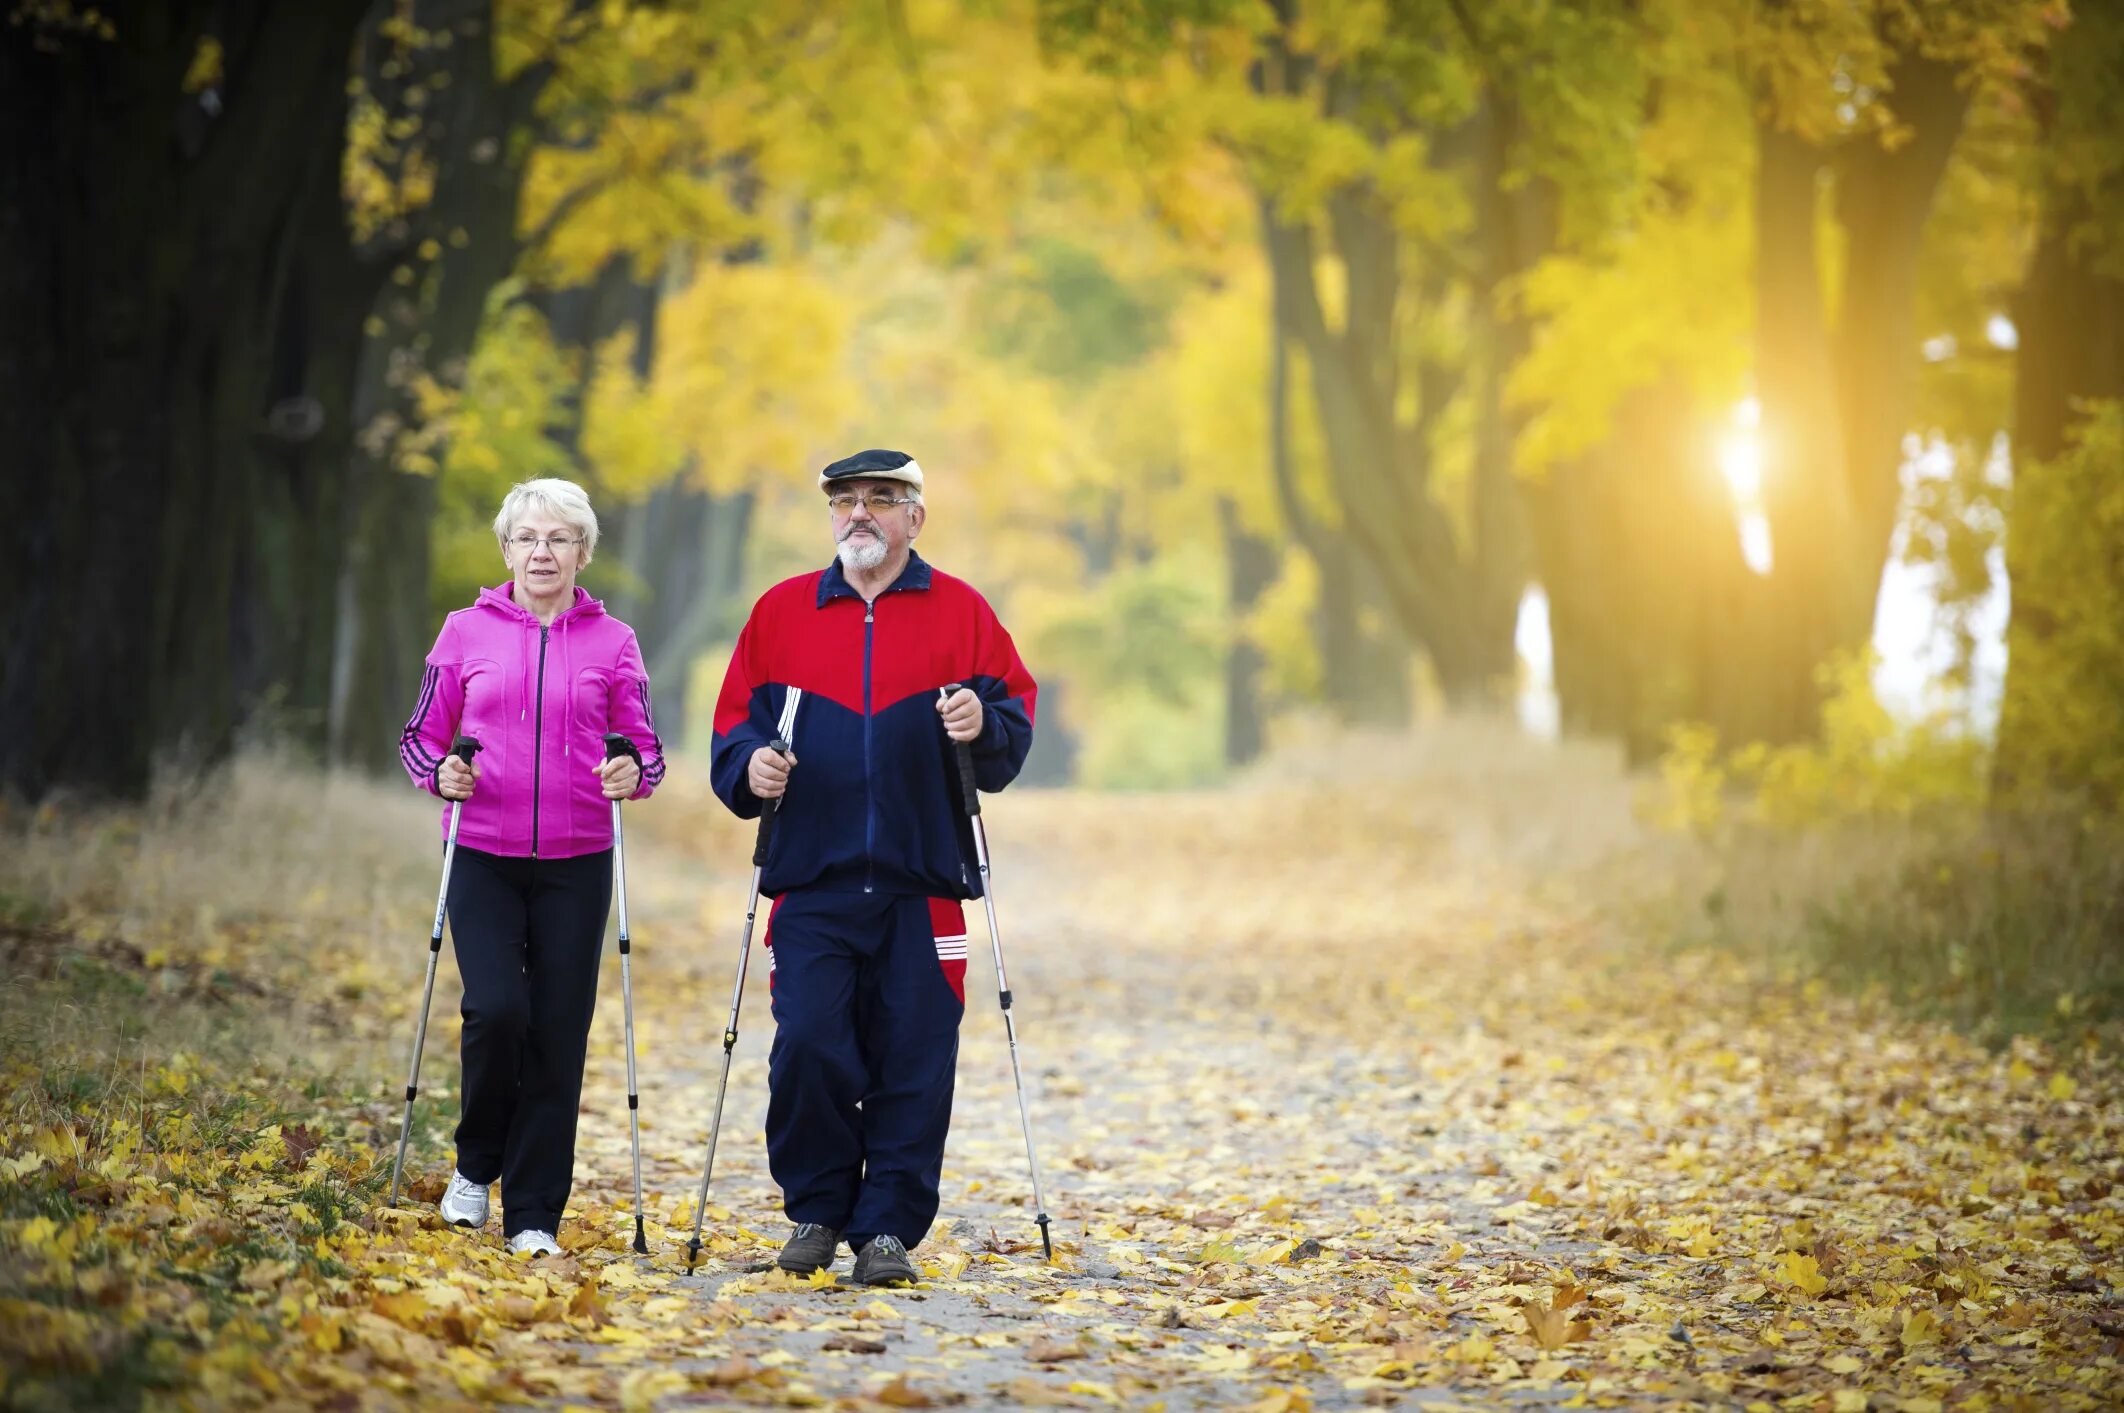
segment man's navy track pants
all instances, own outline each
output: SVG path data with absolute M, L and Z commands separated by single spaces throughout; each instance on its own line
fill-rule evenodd
M 856 1250 L 876 1235 L 892 1234 L 911 1250 L 925 1237 L 938 1210 L 940 1173 L 953 1095 L 959 1024 L 963 1015 L 967 928 L 958 902 L 918 896 L 805 890 L 784 895 L 773 905 L 768 932 L 772 1010 L 777 1027 L 770 1053 L 766 1136 L 771 1174 L 782 1190 L 789 1219 L 836 1228 Z

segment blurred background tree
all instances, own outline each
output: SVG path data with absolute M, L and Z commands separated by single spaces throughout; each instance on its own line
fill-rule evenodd
M 211 760 L 267 728 L 330 761 L 382 770 L 439 616 L 501 573 L 486 521 L 510 481 L 550 473 L 583 480 L 607 526 L 588 584 L 640 631 L 671 737 L 700 742 L 702 694 L 754 593 L 824 558 L 814 469 L 860 445 L 904 446 L 933 473 L 931 555 L 990 593 L 1052 688 L 1040 778 L 1103 785 L 1210 784 L 1309 722 L 1401 729 L 1431 710 L 1523 710 L 1648 762 L 1689 722 L 1724 749 L 1818 743 L 1837 670 L 1915 620 L 1944 644 L 1924 665 L 2003 795 L 2068 791 L 2111 813 L 2124 778 L 2119 404 L 2124 404 L 2124 23 L 2116 0 L 1855 0 L 1849 4 L 1402 0 L 1026 0 L 793 7 L 706 0 L 342 0 L 297 8 L 233 0 L 87 5 L 19 4 L 0 48 L 10 199 L 0 211 L 0 426 L 17 469 L 0 637 L 0 779 L 11 792 L 140 791 L 163 756 Z M 2013 573 L 2012 666 L 1999 686 L 1997 604 Z

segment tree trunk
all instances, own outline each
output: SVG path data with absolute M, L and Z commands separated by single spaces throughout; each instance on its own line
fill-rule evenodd
M 1478 249 L 1471 310 L 1474 362 L 1468 390 L 1475 401 L 1475 438 L 1470 513 L 1473 537 L 1468 608 L 1474 620 L 1471 695 L 1491 703 L 1508 699 L 1516 674 L 1515 634 L 1519 605 L 1532 574 L 1533 549 L 1524 488 L 1516 469 L 1516 448 L 1526 415 L 1506 405 L 1509 377 L 1531 349 L 1533 331 L 1528 319 L 1506 300 L 1508 288 L 1554 250 L 1558 237 L 1557 195 L 1551 181 L 1533 176 L 1514 180 L 1513 156 L 1523 137 L 1519 105 L 1508 93 L 1491 93 L 1464 134 L 1474 150 Z
M 1748 739 L 1760 729 L 1744 671 L 1747 654 L 1735 652 L 1730 629 L 1760 585 L 1742 559 L 1731 501 L 1703 462 L 1712 422 L 1693 401 L 1679 373 L 1627 393 L 1615 414 L 1613 436 L 1572 464 L 1553 467 L 1527 489 L 1548 601 L 1556 687 L 1564 730 L 1619 739 L 1632 765 L 1652 760 L 1664 749 L 1665 730 L 1676 721 L 1708 721 L 1725 737 Z
M 1265 663 L 1260 647 L 1243 630 L 1244 621 L 1276 576 L 1279 560 L 1274 542 L 1250 532 L 1242 522 L 1237 508 L 1227 496 L 1218 498 L 1227 570 L 1227 616 L 1233 634 L 1225 659 L 1225 694 L 1224 756 L 1227 766 L 1242 766 L 1261 756 L 1266 744 L 1266 723 L 1261 680 Z
M 1816 252 L 1819 179 L 1829 159 L 1820 147 L 1765 120 L 1759 123 L 1756 222 L 1756 379 L 1761 408 L 1764 500 L 1773 553 L 1767 621 L 1745 630 L 1761 654 L 1758 684 L 1769 740 L 1796 740 L 1815 732 L 1820 701 L 1817 670 L 1838 651 L 1863 649 L 1867 643 L 1901 497 L 1902 441 L 1913 415 L 1919 346 L 1915 326 L 1917 257 L 1935 194 L 1959 135 L 1967 103 L 1953 69 L 1907 54 L 1893 68 L 1895 117 L 1912 130 L 1892 151 L 1872 137 L 1857 139 L 1839 159 L 1838 212 L 1848 250 L 1831 332 Z
M 227 749 L 251 692 L 266 693 L 301 669 L 275 659 L 285 628 L 308 610 L 280 602 L 269 563 L 305 549 L 278 541 L 272 466 L 260 444 L 281 366 L 272 357 L 310 269 L 299 261 L 301 241 L 317 238 L 315 171 L 335 173 L 344 133 L 348 46 L 367 0 L 324 0 L 304 8 L 261 4 L 107 4 L 112 39 L 81 38 L 31 18 L 0 33 L 0 131 L 5 133 L 11 199 L 0 219 L 0 316 L 10 333 L 0 363 L 0 420 L 24 490 L 6 532 L 25 587 L 0 609 L 6 681 L 0 688 L 0 786 L 35 796 L 59 784 L 124 795 L 143 790 L 157 753 L 180 744 L 209 759 Z M 221 44 L 220 75 L 185 91 L 202 38 Z
M 452 45 L 398 57 L 388 70 L 371 51 L 366 80 L 373 92 L 394 93 L 425 85 L 434 68 L 447 68 L 450 82 L 427 105 L 421 136 L 436 167 L 434 197 L 424 208 L 388 227 L 361 252 L 367 262 L 411 271 L 410 283 L 386 283 L 371 317 L 384 332 L 363 343 L 354 401 L 352 541 L 336 587 L 339 610 L 327 733 L 332 759 L 372 770 L 396 770 L 394 748 L 442 617 L 428 600 L 429 525 L 437 502 L 432 478 L 398 470 L 389 433 L 417 422 L 413 380 L 423 370 L 449 383 L 460 383 L 494 289 L 513 272 L 518 252 L 517 219 L 527 144 L 520 140 L 551 67 L 533 63 L 505 81 L 494 70 L 490 0 L 420 0 L 412 18 L 418 28 L 452 33 Z
M 1870 639 L 1880 580 L 1890 552 L 1902 494 L 1903 444 L 1916 410 L 1921 338 L 1916 324 L 1920 252 L 1934 200 L 1964 126 L 1970 98 L 1952 65 L 1906 53 L 1893 65 L 1890 100 L 1910 136 L 1891 150 L 1879 142 L 1862 142 L 1843 151 L 1837 164 L 1836 209 L 1846 237 L 1846 266 L 1838 299 L 1834 354 L 1843 448 L 1854 518 L 1857 589 L 1841 634 L 1853 642 Z
M 1313 515 L 1298 487 L 1290 429 L 1290 336 L 1272 309 L 1269 430 L 1271 471 L 1283 520 L 1316 567 L 1318 596 L 1313 615 L 1322 668 L 1321 696 L 1338 720 L 1346 724 L 1405 726 L 1410 716 L 1408 687 L 1410 648 L 1390 625 L 1365 623 L 1363 598 L 1356 576 L 1361 557 L 1345 536 Z
M 2113 419 L 2124 404 L 2124 239 L 2096 213 L 2117 210 L 2124 183 L 2113 166 L 2101 190 L 2088 191 L 2084 155 L 2090 141 L 2117 142 L 2113 131 L 2104 132 L 2104 98 L 2114 91 L 2114 56 L 2124 53 L 2124 7 L 2113 3 L 2076 10 L 2072 28 L 2054 44 L 2046 84 L 2034 95 L 2047 151 L 2059 168 L 2047 171 L 2037 244 L 2013 310 L 2018 338 L 2013 437 L 2014 490 L 2006 553 L 2014 600 L 2008 634 L 2009 664 L 1995 756 L 1994 793 L 2002 803 L 2027 795 L 2077 794 L 2111 815 L 2124 806 L 2124 765 L 2119 764 L 2115 723 L 2124 717 L 2124 651 L 2117 648 L 2117 609 L 2124 604 L 2124 550 L 2114 530 L 2121 467 L 2069 456 L 2075 436 L 2104 411 Z M 2059 157 L 2066 149 L 2082 159 L 2070 170 Z

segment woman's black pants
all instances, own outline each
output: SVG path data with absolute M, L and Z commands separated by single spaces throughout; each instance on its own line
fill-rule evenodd
M 447 911 L 464 989 L 462 1042 L 463 1102 L 456 1138 L 458 1172 L 475 1183 L 501 1182 L 505 1238 L 529 1229 L 556 1233 L 570 1194 L 579 1102 L 603 940 L 613 883 L 611 850 L 558 860 L 500 856 L 459 845 L 449 886 Z

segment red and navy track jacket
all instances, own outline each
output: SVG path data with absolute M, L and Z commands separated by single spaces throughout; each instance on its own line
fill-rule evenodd
M 964 812 L 952 746 L 936 708 L 939 688 L 954 681 L 976 691 L 985 706 L 982 733 L 972 744 L 977 784 L 985 792 L 1000 791 L 1017 776 L 1031 744 L 1037 687 L 991 607 L 973 587 L 913 556 L 898 578 L 867 606 L 838 565 L 783 581 L 762 595 L 739 637 L 716 705 L 711 780 L 719 798 L 741 818 L 756 818 L 762 809 L 746 778 L 751 756 L 773 739 L 788 688 L 802 691 L 791 744 L 797 763 L 779 813 L 761 886 L 770 897 L 801 889 L 872 891 L 963 899 L 981 896 L 970 822 Z

